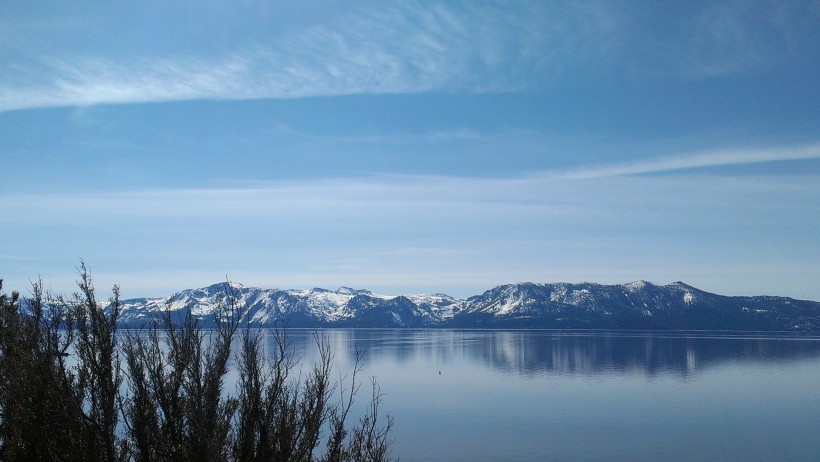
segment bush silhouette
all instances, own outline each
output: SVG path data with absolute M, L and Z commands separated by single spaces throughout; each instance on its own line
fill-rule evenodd
M 307 373 L 296 371 L 296 360 L 288 346 L 286 329 L 274 329 L 275 351 L 267 356 L 262 347 L 263 331 L 243 326 L 244 307 L 229 283 L 215 316 L 216 328 L 206 330 L 189 314 L 178 322 L 168 309 L 140 331 L 117 332 L 117 321 L 121 306 L 116 285 L 106 307 L 96 300 L 93 284 L 84 263 L 79 269 L 79 292 L 70 297 L 45 295 L 41 280 L 32 284 L 31 298 L 21 299 L 16 291 L 10 297 L 0 292 L 0 460 L 9 461 L 372 461 L 390 461 L 392 418 L 380 416 L 381 393 L 373 378 L 370 405 L 355 425 L 349 427 L 350 412 L 359 388 L 360 360 L 356 361 L 349 380 L 331 380 L 333 356 L 328 340 L 314 333 L 320 359 Z M 223 389 L 233 344 L 238 342 L 240 350 L 234 353 L 238 385 L 234 395 Z

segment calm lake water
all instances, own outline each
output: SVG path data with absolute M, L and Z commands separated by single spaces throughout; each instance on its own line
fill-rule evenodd
M 385 395 L 383 406 L 395 419 L 393 453 L 404 461 L 523 461 L 568 460 L 727 461 L 820 460 L 820 338 L 807 336 L 706 333 L 620 333 L 594 332 L 439 330 L 324 330 L 334 350 L 339 371 L 349 370 L 357 350 L 365 359 L 363 377 L 375 375 Z M 297 354 L 308 364 L 316 354 L 311 331 L 294 330 L 288 333 Z M 359 401 L 363 405 L 370 395 L 366 384 L 362 388 Z

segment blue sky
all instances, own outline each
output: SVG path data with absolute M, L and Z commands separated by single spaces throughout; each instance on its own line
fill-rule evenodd
M 87 262 L 101 291 L 119 283 L 125 296 L 160 296 L 230 278 L 249 286 L 293 288 L 353 286 L 390 294 L 437 291 L 466 297 L 498 284 L 523 281 L 620 283 L 643 279 L 663 284 L 678 280 L 721 294 L 768 294 L 820 300 L 820 14 L 820 3 L 779 1 L 637 2 L 278 1 L 116 2 L 9 1 L 0 10 L 0 271 L 6 290 L 23 289 L 38 276 L 55 291 L 72 291 L 79 257 Z

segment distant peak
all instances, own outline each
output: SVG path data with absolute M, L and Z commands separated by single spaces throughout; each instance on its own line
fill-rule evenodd
M 628 288 L 628 289 L 637 290 L 642 289 L 649 285 L 653 285 L 649 282 L 644 280 L 637 280 L 639 281 L 635 281 L 624 284 L 624 286 Z
M 208 289 L 217 290 L 224 289 L 229 287 L 235 289 L 243 288 L 244 286 L 239 283 L 231 281 L 224 281 L 212 284 L 203 289 Z
M 336 291 L 336 293 L 340 294 L 353 295 L 366 294 L 370 294 L 372 293 L 368 290 L 364 289 L 355 289 L 348 287 L 344 286 L 340 286 Z

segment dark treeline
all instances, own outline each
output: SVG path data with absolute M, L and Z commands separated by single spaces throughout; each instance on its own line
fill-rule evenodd
M 391 460 L 389 434 L 393 421 L 380 415 L 381 394 L 374 379 L 368 409 L 351 428 L 348 421 L 359 386 L 359 362 L 349 374 L 350 380 L 331 380 L 333 357 L 328 341 L 317 335 L 320 360 L 308 371 L 298 370 L 283 329 L 275 330 L 277 350 L 267 355 L 262 347 L 262 332 L 242 327 L 244 310 L 229 284 L 217 315 L 216 328 L 205 330 L 190 316 L 176 323 L 168 312 L 140 332 L 116 332 L 120 303 L 116 285 L 106 309 L 96 300 L 93 285 L 85 266 L 80 267 L 77 293 L 70 297 L 45 295 L 41 281 L 34 283 L 24 311 L 17 292 L 0 295 L 0 460 L 9 461 L 375 461 Z M 235 393 L 224 391 L 224 380 L 233 353 L 238 381 Z M 232 353 L 231 344 L 237 339 L 240 349 Z

